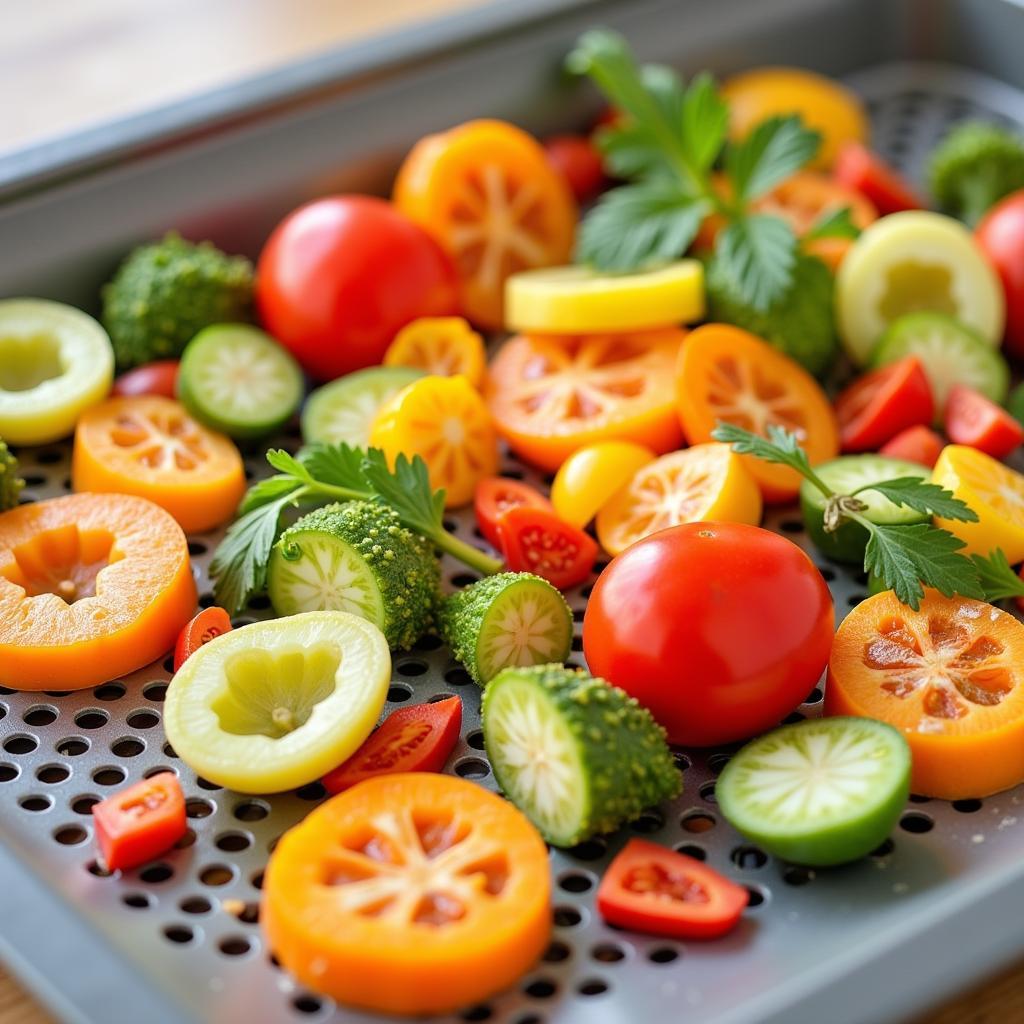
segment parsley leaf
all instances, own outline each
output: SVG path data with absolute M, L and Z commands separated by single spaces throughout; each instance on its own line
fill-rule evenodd
M 797 249 L 797 241 L 790 226 L 779 217 L 767 214 L 752 214 L 735 218 L 719 235 L 716 244 L 716 256 L 737 296 L 756 310 L 762 312 L 766 310 L 787 291 L 791 284 Z
M 715 81 L 709 73 L 703 72 L 693 78 L 686 89 L 681 112 L 681 133 L 684 146 L 690 154 L 692 161 L 699 170 L 706 172 L 712 167 L 725 141 L 729 120 L 729 107 L 719 94 Z
M 735 196 L 744 201 L 756 199 L 790 176 L 816 155 L 821 143 L 821 134 L 806 127 L 797 115 L 771 117 L 757 124 L 742 141 L 730 145 L 725 152 L 725 169 L 730 178 Z
M 710 436 L 715 440 L 732 445 L 733 450 L 738 454 L 749 454 L 763 461 L 789 466 L 805 476 L 811 472 L 808 456 L 800 445 L 796 435 L 775 424 L 768 424 L 766 438 L 731 423 L 720 421 Z
M 839 209 L 825 212 L 800 239 L 804 242 L 824 238 L 837 238 L 856 239 L 861 234 L 860 229 L 851 221 L 851 207 L 844 207 Z
M 238 515 L 242 516 L 253 510 L 276 500 L 302 487 L 302 482 L 287 474 L 278 474 L 259 481 L 250 488 L 243 498 L 238 510 Z
M 443 489 L 435 491 L 431 488 L 426 463 L 418 454 L 410 461 L 404 453 L 399 453 L 393 471 L 389 468 L 384 452 L 371 447 L 363 459 L 363 473 L 381 500 L 396 510 L 406 525 L 429 538 L 442 526 L 445 493 Z
M 902 477 L 863 486 L 854 491 L 853 496 L 868 490 L 877 492 L 895 504 L 905 506 L 921 513 L 951 520 L 966 522 L 978 522 L 978 516 L 968 505 L 941 486 L 917 477 Z
M 322 483 L 355 491 L 365 492 L 368 497 L 372 495 L 372 487 L 367 479 L 363 470 L 365 451 L 344 443 L 336 444 L 313 444 L 300 455 L 300 461 L 310 474 Z
M 985 600 L 991 602 L 1024 596 L 1024 580 L 1012 569 L 1004 552 L 997 548 L 987 556 L 973 555 L 971 559 L 978 571 L 982 587 L 985 593 Z

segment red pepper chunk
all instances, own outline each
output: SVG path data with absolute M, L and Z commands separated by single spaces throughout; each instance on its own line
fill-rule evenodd
M 351 757 L 324 777 L 322 781 L 329 793 L 336 794 L 364 780 L 378 775 L 399 772 L 441 772 L 460 734 L 462 714 L 461 698 L 454 696 L 437 702 L 411 706 L 394 711 Z
M 172 772 L 163 772 L 140 782 L 96 804 L 92 809 L 96 838 L 104 862 L 110 871 L 138 866 L 171 848 L 187 831 L 184 794 L 176 777 Z

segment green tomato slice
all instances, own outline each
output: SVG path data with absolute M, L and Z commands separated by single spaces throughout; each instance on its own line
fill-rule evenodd
M 61 303 L 35 299 L 0 300 L 0 437 L 15 445 L 38 445 L 58 440 L 71 434 L 82 411 L 105 398 L 113 380 L 114 358 L 109 336 L 98 322 L 83 312 Z
M 198 649 L 172 679 L 166 698 L 164 719 L 167 738 L 179 756 L 200 775 L 221 786 L 248 793 L 273 793 L 298 787 L 317 779 L 350 756 L 373 730 L 385 702 L 391 674 L 390 654 L 384 636 L 376 626 L 357 616 L 339 611 L 317 611 L 249 625 L 221 635 Z
M 1001 340 L 1005 316 L 1003 292 L 999 280 L 969 231 L 957 221 L 937 213 L 922 211 L 906 211 L 887 216 L 867 227 L 841 262 L 836 279 L 836 308 L 839 331 L 847 354 L 857 366 L 865 366 L 886 326 L 906 314 L 919 311 L 939 312 L 957 318 L 995 347 Z
M 367 448 L 372 424 L 380 408 L 404 387 L 424 375 L 423 371 L 409 367 L 381 367 L 360 370 L 337 379 L 312 392 L 303 411 L 301 420 L 303 440 L 308 444 L 319 443 L 334 444 L 344 442 L 358 448 Z
M 887 724 L 859 717 L 835 717 L 798 723 L 778 729 L 746 745 L 728 762 L 716 785 L 716 797 L 723 815 L 740 833 L 775 856 L 807 866 L 826 866 L 849 862 L 866 855 L 882 843 L 896 823 L 909 795 L 910 750 L 902 734 Z

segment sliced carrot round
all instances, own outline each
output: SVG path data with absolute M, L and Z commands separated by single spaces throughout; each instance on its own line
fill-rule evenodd
M 837 423 L 828 398 L 813 377 L 797 363 L 752 334 L 730 325 L 710 324 L 694 330 L 681 350 L 676 374 L 678 410 L 685 435 L 691 444 L 707 442 L 720 421 L 729 422 L 766 437 L 768 425 L 777 425 L 796 434 L 812 464 L 833 458 L 839 451 Z M 795 470 L 743 455 L 745 466 L 758 484 L 766 502 L 787 502 L 798 495 L 801 478 Z
M 283 837 L 271 857 L 266 874 L 261 920 L 274 954 L 302 983 L 341 1002 L 374 1011 L 412 1015 L 447 1012 L 488 997 L 515 981 L 536 960 L 548 942 L 550 930 L 550 879 L 546 846 L 526 818 L 507 801 L 472 783 L 443 774 L 401 773 L 371 778 L 327 801 Z
M 675 405 L 672 379 L 676 358 L 687 333 L 672 327 L 664 330 L 597 335 L 519 335 L 507 341 L 491 363 L 485 393 L 499 432 L 518 455 L 545 469 L 556 471 L 567 457 L 583 446 L 603 440 L 625 440 L 642 444 L 659 454 L 678 449 L 682 437 Z
M 110 492 L 139 495 L 167 509 L 186 532 L 202 532 L 230 519 L 245 491 L 244 467 L 238 449 L 228 438 L 197 423 L 178 402 L 156 395 L 112 398 L 84 412 L 76 429 L 72 466 L 72 482 L 76 491 Z
M 0 684 L 26 690 L 75 689 L 95 685 L 143 667 L 166 653 L 195 610 L 196 590 L 190 568 L 187 544 L 183 531 L 166 512 L 143 498 L 114 494 L 79 494 L 21 506 L 0 515 Z
M 1013 616 L 993 606 L 965 598 L 947 598 L 928 590 L 917 612 L 900 603 L 890 590 L 863 601 L 845 618 L 836 635 L 829 665 L 824 710 L 831 715 L 857 715 L 887 722 L 904 733 L 912 752 L 912 791 L 944 800 L 986 796 L 1024 782 L 1024 626 Z

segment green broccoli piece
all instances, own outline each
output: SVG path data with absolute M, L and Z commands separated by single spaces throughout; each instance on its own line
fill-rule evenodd
M 803 365 L 810 373 L 821 376 L 830 368 L 836 356 L 838 344 L 834 323 L 834 286 L 832 274 L 820 259 L 806 254 L 798 254 L 794 268 L 792 282 L 787 292 L 764 312 L 756 310 L 737 296 L 732 279 L 715 256 L 711 257 L 706 267 L 705 282 L 707 296 L 708 320 L 733 324 L 751 332 Z
M 141 246 L 132 251 L 103 290 L 103 321 L 111 339 L 119 372 L 157 359 L 178 358 L 189 341 L 202 329 L 213 324 L 252 320 L 253 266 L 245 257 L 226 255 L 209 242 L 190 243 L 171 231 L 159 242 Z
M 26 483 L 18 477 L 19 461 L 4 441 L 0 438 L 0 512 L 16 507 L 19 502 L 19 496 Z
M 991 206 L 1010 193 L 1024 187 L 1024 139 L 1002 127 L 984 122 L 966 121 L 953 128 L 931 154 L 928 171 L 931 192 L 940 207 L 973 227 Z

